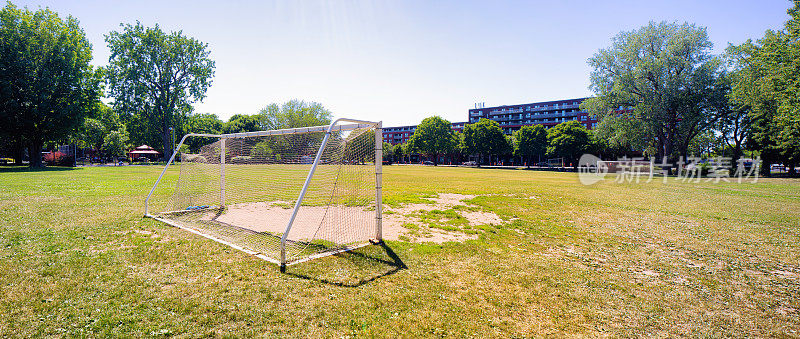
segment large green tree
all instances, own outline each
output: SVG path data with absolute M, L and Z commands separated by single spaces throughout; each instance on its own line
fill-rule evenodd
M 216 114 L 205 113 L 207 114 L 192 114 L 187 117 L 184 122 L 182 132 L 188 134 L 188 133 L 207 134 L 219 134 L 223 132 L 224 123 Z M 195 137 L 191 137 L 186 139 L 185 143 L 192 152 L 196 152 L 203 146 L 214 141 L 210 138 Z
M 538 156 L 538 160 L 541 161 L 541 157 L 545 154 L 547 146 L 547 132 L 542 125 L 534 125 L 532 126 L 524 126 L 514 132 L 514 154 L 522 158 L 529 168 L 533 158 Z
M 331 123 L 332 113 L 319 103 L 313 102 L 307 102 L 297 99 L 293 99 L 280 105 L 276 103 L 269 104 L 258 113 L 262 130 L 282 129 L 326 125 Z
M 556 157 L 563 157 L 565 162 L 577 167 L 579 157 L 583 154 L 590 150 L 592 141 L 590 132 L 578 121 L 568 121 L 557 125 L 551 128 L 547 132 L 547 139 L 548 143 L 547 152 L 549 156 Z
M 259 117 L 254 115 L 236 114 L 231 117 L 228 122 L 225 123 L 223 127 L 223 133 L 237 133 L 258 131 L 261 130 L 260 121 Z
M 601 50 L 588 60 L 592 68 L 590 88 L 598 95 L 583 102 L 582 108 L 598 115 L 602 131 L 608 131 L 608 136 L 615 136 L 619 143 L 641 147 L 645 145 L 644 151 L 653 155 L 675 157 L 685 155 L 692 139 L 704 131 L 713 127 L 726 111 L 720 112 L 710 99 L 715 97 L 711 94 L 720 86 L 719 79 L 724 70 L 720 59 L 710 55 L 712 45 L 704 28 L 689 24 L 652 23 L 637 30 L 621 33 L 614 38 L 611 46 Z
M 394 157 L 395 155 L 395 161 L 400 162 L 402 162 L 405 154 L 403 144 L 397 144 L 393 146 L 392 146 Z
M 394 149 L 395 149 L 390 143 L 384 142 L 383 141 L 382 148 L 382 157 L 383 161 L 387 161 L 390 162 L 394 161 L 395 154 L 394 153 Z
M 41 9 L 34 12 L 8 3 L 0 12 L 0 134 L 14 141 L 17 149 L 24 143 L 28 147 L 31 167 L 41 166 L 41 152 L 45 142 L 64 140 L 82 124 L 84 117 L 89 116 L 96 107 L 101 90 L 101 72 L 90 65 L 93 50 L 77 20 L 70 16 L 63 18 L 49 9 Z M 20 154 L 16 150 L 15 159 Z
M 263 108 L 255 117 L 261 130 L 283 129 L 327 125 L 331 123 L 332 113 L 319 103 L 292 99 L 282 104 L 272 103 Z M 290 153 L 305 150 L 304 152 L 316 152 L 322 139 L 322 135 L 318 133 L 287 135 L 283 138 L 265 140 L 259 147 L 263 149 L 271 149 L 282 156 L 286 156 Z M 335 133 L 333 138 L 340 138 L 341 134 Z M 369 134 L 357 137 L 370 137 Z M 374 143 L 374 133 L 371 137 Z M 364 158 L 358 161 L 365 161 Z
M 99 120 L 91 118 L 85 118 L 83 124 L 80 128 L 80 139 L 87 144 L 94 150 L 100 150 L 104 141 L 105 136 L 107 135 L 109 131 L 103 123 Z
M 412 148 L 425 155 L 433 160 L 434 165 L 438 165 L 438 161 L 439 155 L 451 153 L 457 146 L 453 130 L 449 121 L 438 116 L 433 116 L 424 119 L 416 128 L 409 141 Z
M 108 155 L 116 157 L 123 156 L 125 155 L 125 151 L 128 147 L 129 137 L 124 125 L 117 130 L 112 131 L 105 136 L 103 140 L 102 147 L 103 151 Z
M 748 41 L 738 46 L 729 46 L 727 51 L 733 62 L 734 76 L 730 97 L 735 104 L 747 111 L 747 120 L 748 134 L 746 142 L 750 148 L 758 151 L 764 163 L 762 167 L 763 173 L 768 175 L 771 163 L 780 162 L 790 166 L 792 174 L 795 174 L 795 167 L 800 161 L 800 88 L 800 2 L 795 2 L 794 6 L 789 10 L 790 20 L 786 22 L 783 29 L 778 31 L 768 30 L 763 37 L 755 42 Z
M 508 151 L 509 147 L 507 140 L 500 126 L 496 121 L 487 119 L 480 119 L 477 123 L 465 125 L 463 132 L 463 143 L 462 148 L 465 153 L 478 155 L 478 159 L 477 163 L 480 167 L 484 155 L 488 156 L 487 161 L 491 161 L 491 156 L 498 156 L 503 154 Z
M 167 33 L 161 30 L 159 26 L 147 27 L 138 22 L 134 25 L 123 25 L 121 31 L 110 32 L 105 38 L 111 53 L 109 59 L 107 76 L 110 93 L 114 98 L 114 108 L 126 118 L 132 139 L 137 143 L 162 144 L 165 160 L 172 154 L 172 142 L 169 129 L 181 126 L 185 117 L 192 109 L 191 105 L 195 102 L 203 100 L 212 80 L 215 64 L 211 59 L 207 44 L 193 38 L 185 36 L 181 31 Z

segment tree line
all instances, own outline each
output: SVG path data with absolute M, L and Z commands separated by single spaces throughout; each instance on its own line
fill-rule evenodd
M 107 67 L 91 67 L 92 48 L 77 20 L 71 16 L 63 18 L 49 9 L 30 10 L 18 7 L 9 2 L 0 12 L 0 153 L 9 154 L 17 164 L 22 164 L 26 149 L 32 167 L 42 166 L 41 152 L 46 145 L 72 144 L 100 151 L 107 156 L 122 156 L 131 146 L 148 144 L 161 151 L 165 159 L 172 155 L 174 140 L 188 133 L 233 133 L 329 124 L 333 115 L 319 103 L 291 100 L 282 104 L 269 104 L 254 115 L 235 114 L 227 122 L 212 114 L 194 112 L 192 105 L 204 99 L 207 89 L 211 86 L 215 67 L 208 45 L 181 32 L 165 32 L 158 26 L 146 27 L 140 23 L 120 25 L 120 29 L 104 35 L 110 53 Z M 186 146 L 194 151 L 208 141 L 200 138 L 189 138 Z M 112 100 L 108 105 L 99 99 L 105 94 Z
M 564 122 L 548 129 L 541 125 L 524 126 L 510 135 L 505 135 L 498 122 L 488 119 L 481 119 L 473 124 L 466 124 L 462 132 L 452 130 L 450 121 L 437 116 L 433 116 L 423 120 L 417 127 L 407 143 L 394 145 L 384 143 L 384 159 L 400 160 L 412 154 L 421 154 L 437 165 L 440 157 L 445 156 L 459 163 L 473 157 L 477 166 L 516 159 L 528 166 L 538 163 L 549 157 L 564 158 L 565 164 L 576 164 L 579 157 L 584 153 L 597 151 L 602 145 L 590 131 L 577 121 Z
M 214 75 L 214 63 L 207 45 L 180 32 L 164 32 L 159 26 L 145 27 L 141 23 L 121 25 L 121 29 L 104 35 L 110 52 L 108 67 L 91 66 L 92 49 L 77 19 L 71 16 L 64 18 L 47 8 L 34 11 L 8 3 L 0 12 L 0 149 L 12 156 L 17 164 L 21 164 L 26 150 L 32 167 L 42 166 L 41 154 L 44 146 L 75 143 L 116 155 L 122 153 L 130 142 L 153 144 L 167 154 L 172 152 L 171 132 L 182 127 L 192 112 L 192 104 L 203 99 Z M 106 94 L 113 100 L 108 106 L 99 99 Z
M 742 157 L 761 157 L 765 175 L 773 163 L 788 165 L 793 175 L 800 158 L 800 63 L 800 4 L 796 1 L 782 30 L 767 30 L 762 38 L 728 46 L 723 54 L 713 56 L 706 28 L 687 23 L 655 23 L 614 36 L 610 45 L 589 58 L 592 97 L 581 103 L 581 109 L 595 115 L 600 123 L 590 132 L 576 122 L 567 122 L 545 131 L 540 127 L 524 127 L 510 136 L 504 136 L 499 126 L 488 120 L 466 125 L 462 133 L 453 133 L 447 120 L 436 117 L 425 119 L 404 149 L 393 146 L 391 154 L 423 153 L 438 161 L 438 155 L 475 155 L 478 163 L 488 163 L 493 158 L 515 156 L 529 163 L 541 157 L 562 157 L 573 163 L 578 152 L 590 151 L 609 157 L 632 155 L 674 161 L 689 156 L 720 156 L 732 158 L 732 164 Z M 167 156 L 172 153 L 173 138 L 189 132 L 218 133 L 329 123 L 331 114 L 320 105 L 295 100 L 279 105 L 273 103 L 254 115 L 238 114 L 225 123 L 212 114 L 196 114 L 192 104 L 203 100 L 216 70 L 207 44 L 179 32 L 164 32 L 158 25 L 126 24 L 104 36 L 110 54 L 107 67 L 92 67 L 92 48 L 77 20 L 71 16 L 63 17 L 48 9 L 30 10 L 8 3 L 0 12 L 0 151 L 21 163 L 27 149 L 31 166 L 41 166 L 41 153 L 45 145 L 76 143 L 118 156 L 131 144 L 151 144 Z M 99 99 L 105 95 L 111 100 L 106 104 Z
M 706 28 L 687 23 L 654 22 L 635 30 L 622 32 L 613 38 L 611 46 L 600 50 L 587 61 L 591 67 L 590 88 L 595 95 L 581 103 L 581 109 L 594 115 L 599 122 L 595 129 L 587 131 L 576 121 L 562 123 L 546 131 L 540 126 L 524 126 L 512 136 L 504 136 L 498 124 L 486 119 L 465 126 L 463 133 L 452 133 L 448 122 L 438 117 L 425 119 L 406 145 L 393 148 L 394 153 L 418 152 L 437 160 L 439 155 L 476 155 L 479 165 L 491 157 L 562 157 L 573 165 L 581 152 L 592 152 L 608 159 L 622 156 L 643 157 L 674 164 L 688 157 L 717 157 L 729 159 L 732 169 L 742 157 L 760 157 L 762 175 L 769 175 L 772 163 L 789 167 L 789 175 L 796 175 L 796 167 L 800 160 L 800 83 L 800 2 L 796 1 L 788 13 L 790 17 L 781 30 L 767 30 L 763 38 L 738 45 L 729 45 L 721 55 L 713 55 Z

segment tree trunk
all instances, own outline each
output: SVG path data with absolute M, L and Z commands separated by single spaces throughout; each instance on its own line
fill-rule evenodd
M 738 161 L 741 157 L 742 152 L 741 147 L 741 142 L 737 141 L 732 151 L 731 166 L 731 172 L 729 173 L 733 173 L 738 166 Z
M 668 130 L 665 134 L 664 143 L 664 156 L 665 156 L 672 161 L 676 160 L 673 156 L 673 139 L 671 133 L 672 132 Z
M 169 159 L 172 154 L 172 150 L 171 137 L 168 124 L 169 123 L 165 122 L 162 129 L 163 130 L 162 134 L 163 148 L 164 152 L 163 153 L 163 159 L 166 163 Z
M 29 147 L 29 159 L 30 157 L 29 166 L 32 168 L 39 167 L 43 167 L 42 156 L 41 154 L 43 146 L 43 141 L 37 138 L 37 139 L 31 141 Z
M 763 177 L 771 177 L 771 167 L 772 163 L 762 160 L 761 164 L 759 165 L 761 166 L 759 170 L 760 170 L 762 178 Z
M 21 166 L 23 162 L 24 156 L 24 149 L 25 151 L 24 143 L 21 136 L 16 136 L 12 146 L 14 162 L 14 165 Z

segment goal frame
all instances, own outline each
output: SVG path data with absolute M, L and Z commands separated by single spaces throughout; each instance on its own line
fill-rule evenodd
M 328 125 L 251 132 L 220 134 L 190 133 L 183 136 L 146 197 L 144 204 L 144 217 L 154 219 L 204 237 L 265 260 L 272 263 L 280 265 L 281 272 L 285 272 L 287 266 L 352 250 L 373 244 L 379 244 L 383 241 L 382 222 L 382 168 L 383 148 L 382 121 L 377 122 L 347 118 L 338 118 Z M 150 200 L 159 184 L 169 168 L 173 164 L 178 151 L 189 137 L 200 137 L 219 138 L 221 151 L 220 156 L 220 207 L 224 207 L 226 198 L 225 185 L 225 145 L 227 139 L 280 135 L 308 133 L 313 132 L 325 132 L 324 136 L 296 201 L 280 242 L 280 260 L 272 258 L 262 253 L 250 250 L 230 242 L 196 230 L 150 213 Z M 287 262 L 286 253 L 286 241 L 323 153 L 328 143 L 331 133 L 341 131 L 352 131 L 360 128 L 375 128 L 375 156 L 374 160 L 375 174 L 375 219 L 376 225 L 375 238 L 365 243 L 348 246 Z

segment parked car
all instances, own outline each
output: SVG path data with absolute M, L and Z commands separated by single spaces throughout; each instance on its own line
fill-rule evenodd
M 431 161 L 425 161 L 424 160 L 423 165 L 433 166 L 435 164 Z
M 462 165 L 465 166 L 477 166 L 477 163 L 474 161 L 466 161 L 468 162 L 463 162 Z

